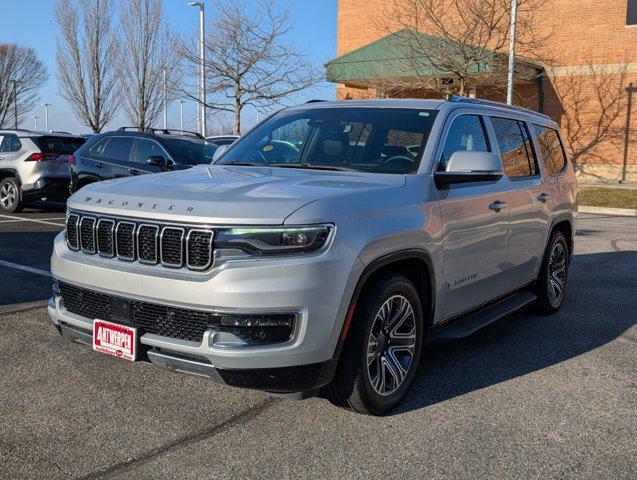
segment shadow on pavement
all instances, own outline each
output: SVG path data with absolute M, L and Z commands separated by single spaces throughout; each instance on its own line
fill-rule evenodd
M 637 252 L 612 252 L 575 256 L 571 268 L 566 305 L 557 314 L 550 316 L 536 316 L 526 310 L 504 319 L 464 340 L 448 344 L 431 345 L 425 349 L 415 381 L 405 400 L 392 414 L 398 414 L 425 407 L 560 363 L 611 342 L 637 323 L 637 274 Z

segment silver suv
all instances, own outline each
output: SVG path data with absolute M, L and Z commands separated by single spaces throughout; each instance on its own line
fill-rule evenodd
M 46 199 L 65 199 L 68 194 L 70 177 L 68 167 L 68 159 L 87 139 L 68 134 L 35 132 L 17 129 L 18 130 L 0 130 L 0 211 L 7 213 L 19 212 L 23 208 L 25 201 Z
M 544 115 L 492 102 L 455 98 L 448 100 L 389 100 L 309 104 L 281 110 L 236 142 L 210 166 L 89 185 L 69 199 L 67 229 L 55 239 L 51 270 L 56 282 L 48 310 L 53 323 L 65 337 L 124 359 L 148 361 L 163 368 L 204 376 L 223 383 L 300 399 L 320 392 L 334 402 L 363 413 L 382 414 L 395 407 L 408 392 L 423 350 L 430 342 L 460 339 L 526 305 L 548 315 L 563 305 L 575 230 L 577 184 L 572 165 L 567 161 L 557 125 Z

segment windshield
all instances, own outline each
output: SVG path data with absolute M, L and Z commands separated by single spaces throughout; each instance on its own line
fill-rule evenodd
M 162 137 L 163 143 L 177 162 L 186 165 L 209 164 L 211 163 L 214 153 L 219 146 L 200 140 L 192 139 L 179 139 Z
M 396 108 L 332 107 L 284 111 L 270 118 L 240 141 L 218 160 L 216 164 L 233 165 L 266 166 L 294 168 L 312 168 L 405 174 L 417 171 L 436 112 L 431 110 Z

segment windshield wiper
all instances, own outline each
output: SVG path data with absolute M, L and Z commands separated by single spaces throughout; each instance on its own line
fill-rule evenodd
M 273 163 L 273 164 L 264 165 L 268 167 L 291 168 L 307 169 L 324 170 L 343 171 L 356 172 L 357 170 L 351 168 L 329 165 L 324 165 L 304 163 Z

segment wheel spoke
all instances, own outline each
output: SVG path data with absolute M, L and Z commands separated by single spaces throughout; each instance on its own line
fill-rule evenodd
M 385 368 L 391 377 L 392 379 L 392 387 L 391 392 L 395 391 L 402 383 L 404 376 L 402 372 L 402 368 L 400 365 L 388 352 L 387 356 L 383 357 L 383 361 Z
M 377 369 L 376 367 L 376 372 L 377 372 L 375 377 L 371 379 L 372 386 L 378 393 L 384 394 L 386 385 L 385 369 L 384 369 L 382 360 L 380 356 L 377 356 L 376 363 Z

